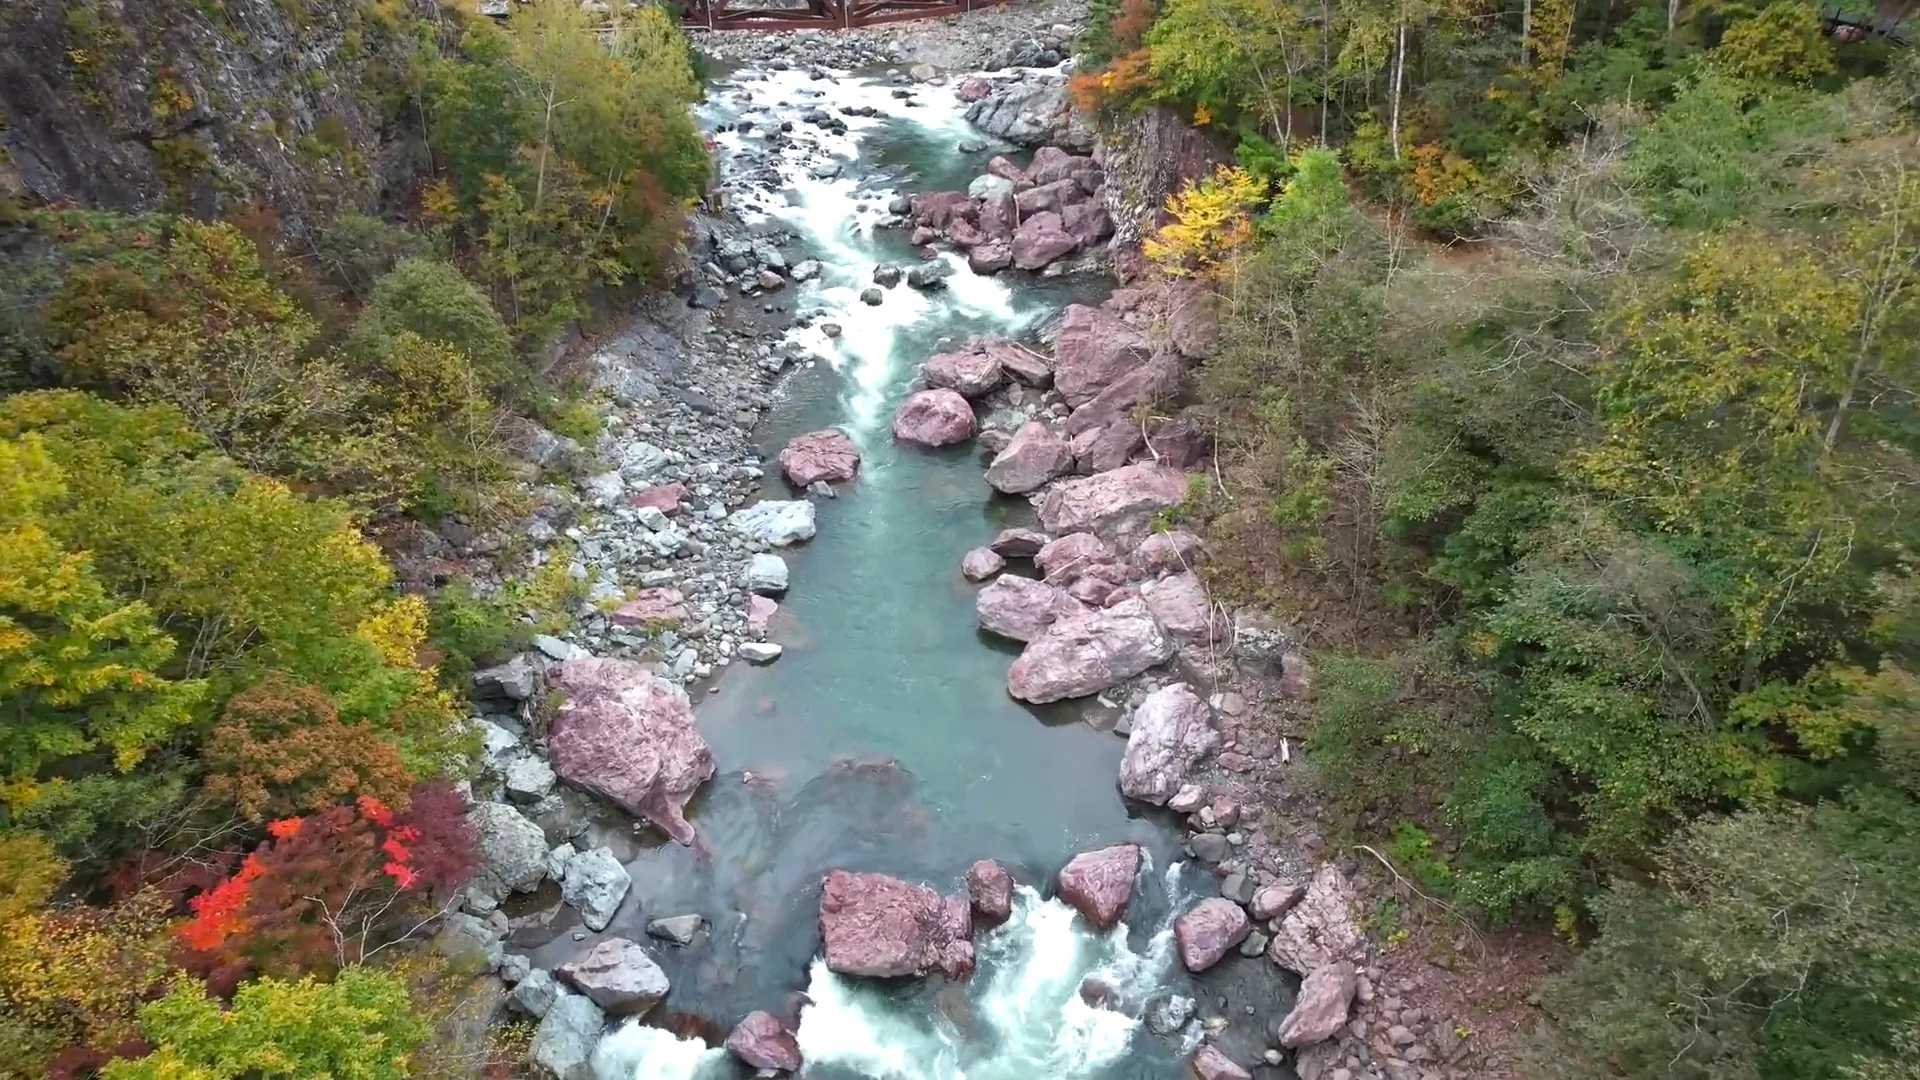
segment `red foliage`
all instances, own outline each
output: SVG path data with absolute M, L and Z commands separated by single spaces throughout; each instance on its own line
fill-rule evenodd
M 326 973 L 358 960 L 413 929 L 423 914 L 466 880 L 474 866 L 473 838 L 464 821 L 465 802 L 446 785 L 424 785 L 414 790 L 407 809 L 398 813 L 371 796 L 301 818 L 282 819 L 269 826 L 270 838 L 248 855 L 238 872 L 188 903 L 195 917 L 179 931 L 193 970 L 231 974 L 249 967 L 275 976 L 314 971 Z

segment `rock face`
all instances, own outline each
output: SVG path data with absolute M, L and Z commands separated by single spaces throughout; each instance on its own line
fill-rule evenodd
M 1071 305 L 1066 309 L 1056 340 L 1055 385 L 1075 409 L 1090 401 L 1108 386 L 1149 359 L 1151 348 L 1145 336 L 1105 310 L 1083 305 Z
M 1031 421 L 1019 427 L 1008 445 L 995 458 L 984 474 L 987 482 L 998 491 L 1008 494 L 1025 494 L 1038 490 L 1054 479 L 1069 472 L 1073 465 L 1073 452 L 1068 442 L 1043 423 Z
M 1220 737 L 1212 724 L 1209 706 L 1184 683 L 1174 683 L 1155 691 L 1134 711 L 1131 730 L 1119 772 L 1119 787 L 1125 796 L 1160 805 L 1177 793 L 1196 764 L 1219 747 Z
M 670 988 L 667 976 L 639 944 L 624 938 L 609 938 L 598 942 L 585 956 L 555 967 L 556 975 L 585 995 L 602 1010 L 613 1015 L 641 1015 L 666 996 Z
M 1268 958 L 1284 969 L 1307 975 L 1329 964 L 1358 958 L 1364 951 L 1364 939 L 1352 915 L 1354 897 L 1351 886 L 1335 865 L 1321 865 L 1304 896 L 1283 919 L 1269 946 Z
M 564 781 L 611 801 L 629 813 L 652 821 L 679 843 L 691 845 L 695 834 L 682 809 L 699 785 L 712 777 L 715 768 L 712 753 L 694 726 L 691 703 L 683 690 L 630 661 L 604 658 L 582 658 L 557 665 L 556 687 L 566 696 L 555 717 L 549 741 L 554 768 Z
M 1213 897 L 1202 900 L 1175 920 L 1174 930 L 1183 963 L 1188 971 L 1197 973 L 1210 969 L 1246 938 L 1252 927 L 1246 912 L 1240 905 L 1224 898 Z
M 772 547 L 788 546 L 811 538 L 816 534 L 815 509 L 811 501 L 803 500 L 766 500 L 732 513 L 727 519 L 730 526 L 753 541 Z
M 1350 1007 L 1356 988 L 1357 973 L 1353 965 L 1343 961 L 1324 965 L 1305 977 L 1293 1007 L 1283 1021 L 1279 1031 L 1281 1045 L 1290 1048 L 1308 1046 L 1332 1038 L 1346 1026 Z
M 772 1013 L 755 1010 L 742 1019 L 730 1033 L 724 1044 L 726 1049 L 751 1068 L 776 1072 L 799 1072 L 804 1062 L 795 1036 Z
M 909 397 L 895 417 L 892 431 L 896 440 L 931 447 L 945 446 L 963 442 L 972 437 L 975 430 L 975 418 L 971 407 L 963 396 L 951 389 L 932 389 L 915 393 Z
M 968 398 L 980 397 L 998 388 L 1005 381 L 1005 373 L 998 357 L 981 349 L 937 354 L 926 362 L 923 371 L 927 384 L 933 387 L 950 389 Z
M 860 450 L 845 433 L 837 429 L 827 429 L 795 436 L 779 454 L 779 462 L 786 477 L 795 486 L 804 488 L 816 482 L 845 483 L 854 479 L 862 459 Z
M 1056 618 L 1061 596 L 1058 590 L 1039 581 L 1014 575 L 1003 575 L 984 588 L 975 600 L 979 626 L 988 631 L 1017 641 L 1028 642 L 1039 636 Z
M 1110 608 L 1086 612 L 1057 620 L 1031 641 L 1009 669 L 1009 692 L 1019 700 L 1040 704 L 1098 693 L 1171 658 L 1174 650 L 1139 600 L 1129 598 Z
M 1064 77 L 1033 76 L 1023 80 L 995 88 L 968 108 L 965 116 L 972 125 L 986 133 L 1025 147 L 1043 147 L 1049 144 L 1069 149 L 1091 151 L 1094 140 L 1093 132 L 1074 109 L 1067 93 Z
M 605 1026 L 605 1016 L 601 1008 L 586 996 L 570 993 L 562 993 L 548 1005 L 533 1038 L 530 1053 L 531 1060 L 560 1080 L 594 1080 L 590 1064 L 593 1051 Z
M 1173 345 L 1182 356 L 1192 359 L 1203 359 L 1210 352 L 1217 334 L 1217 322 L 1213 309 L 1214 298 L 1210 287 L 1205 281 L 1185 280 L 1175 284 L 1171 289 L 1168 317 L 1168 332 Z
M 957 979 L 972 971 L 973 958 L 970 904 L 965 897 L 942 898 L 934 889 L 882 875 L 834 870 L 827 875 L 819 907 L 828 969 L 843 974 L 885 978 L 922 975 L 936 968 Z
M 1105 930 L 1116 924 L 1123 915 L 1129 902 L 1140 863 L 1140 850 L 1135 844 L 1124 844 L 1077 854 L 1059 873 L 1055 889 L 1059 897 L 1073 907 L 1097 929 Z
M 1011 916 L 1014 884 L 1011 874 L 995 860 L 979 860 L 970 867 L 966 876 L 966 884 L 976 923 L 988 927 L 998 926 Z
M 1235 1063 L 1213 1045 L 1207 1044 L 1196 1050 L 1190 1062 L 1193 1074 L 1200 1080 L 1252 1080 L 1251 1073 Z
M 1183 572 L 1143 586 L 1142 594 L 1151 613 L 1164 630 L 1178 642 L 1202 644 L 1214 641 L 1221 635 L 1223 618 L 1216 615 L 1200 579 L 1193 572 Z
M 580 911 L 584 922 L 592 930 L 598 932 L 606 928 L 631 886 L 631 877 L 609 848 L 603 846 L 576 855 L 567 861 L 562 880 L 562 899 Z
M 1048 491 L 1039 508 L 1043 528 L 1056 535 L 1085 531 L 1121 538 L 1143 534 L 1155 514 L 1180 504 L 1187 495 L 1187 480 L 1183 473 L 1144 461 L 1097 475 L 1057 483 Z
M 468 813 L 466 819 L 475 836 L 480 865 L 475 884 L 496 900 L 513 891 L 528 892 L 537 887 L 545 875 L 547 847 L 544 835 L 538 826 L 509 805 L 488 802 L 476 804 Z

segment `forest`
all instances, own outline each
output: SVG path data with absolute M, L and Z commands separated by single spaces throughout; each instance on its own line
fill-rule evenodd
M 1196 481 L 1185 511 L 1208 528 L 1214 588 L 1298 614 L 1318 653 L 1311 760 L 1350 833 L 1380 841 L 1423 887 L 1489 926 L 1541 922 L 1578 949 L 1540 997 L 1550 1017 L 1528 1047 L 1535 1077 L 1875 1078 L 1913 1075 L 1920 871 L 1913 567 L 1920 186 L 1914 124 L 1920 66 L 1905 45 L 1866 31 L 1876 13 L 1730 4 L 1294 4 L 1280 0 L 1125 0 L 1090 25 L 1074 92 L 1093 111 L 1175 108 L 1237 145 L 1236 163 L 1177 194 L 1146 255 L 1171 273 L 1211 278 L 1224 306 L 1222 345 L 1199 379 L 1221 449 L 1219 471 Z
M 449 1042 L 471 970 L 413 944 L 457 898 L 476 861 L 460 788 L 473 766 L 463 682 L 472 665 L 524 646 L 534 617 L 574 600 L 565 571 L 486 594 L 457 579 L 432 599 L 400 588 L 383 544 L 410 522 L 503 522 L 538 475 L 507 449 L 527 416 L 590 442 L 599 422 L 576 388 L 542 371 L 555 339 L 599 297 L 658 283 L 707 178 L 708 160 L 687 108 L 699 93 L 685 36 L 657 7 L 599 20 L 571 2 L 528 6 L 511 33 L 432 5 L 288 3 L 291 17 L 350 16 L 348 43 L 380 59 L 374 97 L 393 141 L 415 147 L 418 167 L 375 206 L 336 202 L 296 233 L 256 201 L 210 221 L 180 210 L 132 214 L 0 199 L 0 783 L 0 1075 L 200 1078 L 469 1076 L 519 1066 L 526 1031 Z M 105 48 L 130 48 L 103 8 L 70 7 L 68 63 L 84 73 Z M 156 123 L 195 107 L 185 83 L 162 74 L 151 94 Z M 233 41 L 248 31 L 217 2 L 195 12 Z

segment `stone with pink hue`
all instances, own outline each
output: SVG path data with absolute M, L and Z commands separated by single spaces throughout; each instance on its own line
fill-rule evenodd
M 1150 575 L 1158 575 L 1194 568 L 1198 563 L 1201 543 L 1198 537 L 1184 530 L 1173 530 L 1165 532 L 1157 532 L 1146 538 L 1130 556 L 1130 561 Z
M 1061 212 L 1064 231 L 1076 239 L 1082 249 L 1092 249 L 1113 235 L 1114 229 L 1112 218 L 1104 207 L 1094 202 L 1067 203 Z
M 1271 940 L 1267 955 L 1277 966 L 1307 976 L 1325 965 L 1361 958 L 1367 945 L 1353 914 L 1355 895 L 1352 887 L 1336 865 L 1323 864 L 1316 872 L 1303 897 L 1282 919 Z
M 770 598 L 756 594 L 750 594 L 747 599 L 747 625 L 755 634 L 764 634 L 773 616 L 778 609 L 778 604 Z
M 981 629 L 1016 641 L 1027 642 L 1040 635 L 1056 618 L 1061 596 L 1059 590 L 1035 580 L 1015 575 L 1003 574 L 980 592 L 976 599 L 976 610 Z
M 1097 168 L 1095 162 L 1089 157 L 1073 155 L 1058 147 L 1044 146 L 1036 150 L 1025 172 L 1025 178 L 1037 185 L 1044 185 L 1072 177 L 1077 172 Z
M 1144 537 L 1154 516 L 1180 504 L 1187 495 L 1187 478 L 1183 473 L 1144 461 L 1088 477 L 1060 481 L 1050 487 L 1040 506 L 1041 527 L 1057 535 L 1089 531 L 1124 541 Z
M 1055 893 L 1099 930 L 1109 929 L 1120 921 L 1129 902 L 1140 863 L 1139 846 L 1129 843 L 1081 853 L 1073 857 L 1058 874 Z
M 1119 769 L 1119 788 L 1125 796 L 1162 805 L 1180 791 L 1197 764 L 1220 747 L 1221 738 L 1213 726 L 1210 707 L 1184 683 L 1174 683 L 1152 692 L 1134 711 L 1127 747 Z
M 1139 600 L 1127 600 L 1110 607 L 1055 620 L 1029 643 L 1009 669 L 1008 685 L 1011 696 L 1036 705 L 1099 693 L 1172 658 L 1173 647 Z
M 854 479 L 862 459 L 861 451 L 843 431 L 831 428 L 795 436 L 780 453 L 778 460 L 787 479 L 797 487 L 805 488 L 817 482 L 844 483 Z
M 964 977 L 973 967 L 971 904 L 966 896 L 943 897 L 932 888 L 879 874 L 833 870 L 826 876 L 819 907 L 826 963 L 830 970 L 841 974 L 886 978 L 917 976 L 938 968 L 955 979 Z
M 985 472 L 986 482 L 997 490 L 1009 494 L 1026 494 L 1038 490 L 1054 479 L 1071 471 L 1074 459 L 1069 443 L 1045 424 L 1038 421 L 1029 421 L 1018 429 L 1009 443 L 994 459 Z
M 750 1013 L 737 1024 L 725 1041 L 725 1048 L 750 1068 L 767 1072 L 799 1072 L 803 1065 L 803 1058 L 795 1035 L 776 1017 L 765 1011 L 757 1010 Z
M 1184 363 L 1170 354 L 1159 353 L 1129 368 L 1107 383 L 1091 398 L 1077 404 L 1067 424 L 1068 433 L 1076 434 L 1096 428 L 1124 425 L 1132 430 L 1137 438 L 1144 438 L 1139 417 L 1142 412 L 1160 413 L 1180 395 L 1185 372 Z
M 1014 884 L 1011 874 L 1000 864 L 993 860 L 980 860 L 972 865 L 966 874 L 966 883 L 976 922 L 987 927 L 998 926 L 1010 917 L 1012 907 Z
M 1013 237 L 1011 249 L 1014 268 L 1031 271 L 1038 270 L 1078 249 L 1078 241 L 1065 231 L 1061 216 L 1052 212 L 1035 213 L 1021 222 Z
M 1087 196 L 1073 179 L 1061 179 L 1028 189 L 1017 194 L 1015 205 L 1022 218 L 1043 212 L 1052 212 L 1062 215 L 1063 227 L 1066 220 L 1066 212 L 1072 205 L 1086 202 Z
M 972 348 L 958 351 L 936 354 L 924 364 L 923 373 L 929 386 L 949 389 L 969 398 L 980 397 L 1000 387 L 1005 380 L 1005 372 L 998 357 L 983 349 Z
M 963 558 L 961 565 L 962 574 L 968 581 L 975 582 L 985 581 L 1004 570 L 1006 564 L 1004 558 L 989 547 L 983 546 L 969 550 Z
M 1251 1073 L 1235 1063 L 1216 1047 L 1207 1043 L 1196 1050 L 1189 1062 L 1190 1068 L 1197 1080 L 1252 1080 Z
M 686 495 L 686 487 L 677 482 L 650 487 L 629 494 L 628 499 L 630 505 L 637 509 L 654 508 L 670 516 L 678 514 Z
M 692 706 L 684 691 L 629 660 L 590 657 L 565 661 L 553 668 L 553 684 L 563 697 L 553 717 L 549 741 L 552 768 L 563 781 L 611 801 L 629 813 L 653 822 L 678 843 L 691 845 L 695 834 L 682 809 L 698 787 L 713 776 L 715 769 L 712 753 L 694 726 Z
M 1251 923 L 1245 910 L 1236 903 L 1222 897 L 1211 897 L 1200 901 L 1191 909 L 1176 918 L 1174 925 L 1175 938 L 1184 965 L 1189 972 L 1198 973 L 1211 968 L 1244 940 L 1251 930 Z
M 1004 370 L 1016 381 L 1030 387 L 1044 389 L 1052 385 L 1053 373 L 1050 358 L 1015 343 L 989 338 L 984 344 L 1000 359 Z
M 917 225 L 937 230 L 947 228 L 956 220 L 970 220 L 977 219 L 979 203 L 960 191 L 942 191 L 911 196 L 911 215 Z
M 641 590 L 632 600 L 615 610 L 611 617 L 616 624 L 628 627 L 661 628 L 677 626 L 685 622 L 688 617 L 683 595 L 676 589 L 669 587 L 655 587 Z
M 1029 528 L 1011 527 L 1000 531 L 989 545 L 995 552 L 1007 558 L 1034 558 L 1051 540 L 1046 534 Z
M 1264 921 L 1285 916 L 1304 896 L 1307 887 L 1296 883 L 1286 882 L 1264 886 L 1256 892 L 1250 905 L 1250 911 L 1254 918 Z
M 1203 644 L 1216 640 L 1224 629 L 1222 616 L 1217 614 L 1199 577 L 1189 570 L 1143 585 L 1142 594 L 1148 609 L 1164 631 L 1178 643 Z
M 976 102 L 990 95 L 992 91 L 992 84 L 986 79 L 979 77 L 972 77 L 962 81 L 956 92 L 956 96 L 961 102 L 970 103 Z
M 1089 568 L 1113 562 L 1116 557 L 1111 547 L 1093 533 L 1075 533 L 1052 540 L 1034 556 L 1035 563 L 1049 584 L 1063 587 L 1085 573 Z
M 991 275 L 1009 268 L 1013 262 L 1011 241 L 994 239 L 975 246 L 968 254 L 968 266 L 973 273 L 981 275 Z
M 920 391 L 910 396 L 896 415 L 893 426 L 895 440 L 931 447 L 938 447 L 960 443 L 970 439 L 975 431 L 975 417 L 971 406 L 962 395 L 950 389 L 939 388 Z
M 1126 464 L 1135 451 L 1145 443 L 1138 425 L 1123 419 L 1103 427 L 1083 431 L 1073 437 L 1070 444 L 1075 460 L 1075 470 L 1082 474 L 1095 474 L 1116 469 Z
M 1292 1008 L 1281 1024 L 1279 1032 L 1281 1045 L 1287 1048 L 1297 1048 L 1323 1042 L 1336 1036 L 1346 1027 L 1352 1002 L 1357 986 L 1357 972 L 1352 964 L 1342 961 L 1327 964 L 1316 969 L 1305 977 Z
M 997 155 L 989 161 L 987 168 L 988 174 L 1019 184 L 1027 182 L 1025 170 L 1004 156 Z
M 1153 352 L 1144 335 L 1105 310 L 1076 304 L 1066 308 L 1056 341 L 1055 383 L 1070 405 L 1076 408 L 1094 399 L 1099 393 L 1126 373 L 1145 363 Z
M 1174 283 L 1170 291 L 1167 323 L 1170 340 L 1180 355 L 1192 359 L 1204 359 L 1211 350 L 1217 335 L 1217 319 L 1214 313 L 1215 296 L 1209 283 L 1195 278 Z

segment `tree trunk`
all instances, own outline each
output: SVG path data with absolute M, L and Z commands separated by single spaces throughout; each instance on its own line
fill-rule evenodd
M 1332 33 L 1330 0 L 1322 0 L 1321 8 L 1322 20 L 1321 26 L 1322 46 L 1322 74 L 1320 122 L 1318 135 L 1322 146 L 1326 145 L 1328 137 L 1329 106 L 1332 88 L 1330 82 L 1332 75 L 1331 44 Z
M 1390 139 L 1394 161 L 1399 161 L 1401 157 L 1400 136 L 1400 125 L 1406 43 L 1406 25 L 1404 19 L 1397 25 L 1395 58 L 1392 79 L 1392 97 L 1390 111 Z
M 1523 0 L 1521 39 L 1521 63 L 1523 67 L 1530 62 L 1530 46 L 1533 6 L 1533 0 Z
M 533 202 L 533 208 L 538 209 L 541 203 L 544 189 L 544 177 L 551 146 L 551 121 L 555 107 L 555 97 L 557 93 L 557 79 L 549 85 L 546 97 L 546 105 L 543 126 L 541 151 L 537 171 L 535 196 Z
M 1671 42 L 1676 29 L 1681 0 L 1668 0 L 1666 35 L 1667 42 Z

